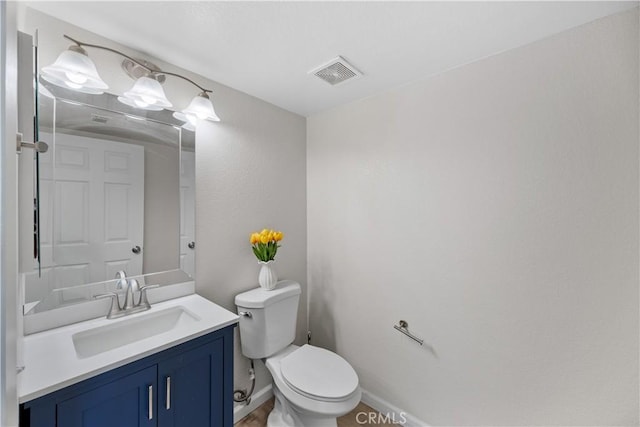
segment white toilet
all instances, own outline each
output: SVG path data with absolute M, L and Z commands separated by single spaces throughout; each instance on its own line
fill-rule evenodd
M 273 378 L 273 389 L 276 399 L 275 406 L 268 419 L 268 427 L 303 427 L 337 426 L 336 418 L 349 412 L 356 407 L 360 400 L 361 396 L 357 374 L 346 360 L 331 351 L 309 345 L 297 346 L 292 344 L 295 336 L 298 304 L 301 291 L 300 285 L 293 281 L 281 281 L 274 290 L 268 291 L 258 288 L 236 295 L 235 301 L 240 317 L 239 327 L 242 351 L 245 356 L 252 359 L 263 359 Z

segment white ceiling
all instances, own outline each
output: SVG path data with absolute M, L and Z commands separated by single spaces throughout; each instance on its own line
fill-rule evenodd
M 177 1 L 111 2 L 74 2 L 28 2 L 29 6 L 93 32 L 289 110 L 305 116 L 386 90 L 509 49 L 525 44 L 614 13 L 637 6 L 638 2 L 312 2 L 193 2 Z M 363 78 L 333 87 L 307 72 L 338 55 L 342 55 L 365 74 Z

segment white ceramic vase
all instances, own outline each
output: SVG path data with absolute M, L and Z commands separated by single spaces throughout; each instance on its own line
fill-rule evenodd
M 273 290 L 276 286 L 278 279 L 274 266 L 274 261 L 272 260 L 267 262 L 261 261 L 258 262 L 261 266 L 258 279 L 260 286 L 266 290 Z

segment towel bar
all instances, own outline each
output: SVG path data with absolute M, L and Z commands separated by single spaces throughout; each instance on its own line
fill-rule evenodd
M 405 320 L 400 320 L 398 325 L 394 325 L 394 328 L 412 339 L 417 342 L 421 345 L 425 342 L 421 339 L 417 337 L 408 331 L 408 322 L 404 321 Z

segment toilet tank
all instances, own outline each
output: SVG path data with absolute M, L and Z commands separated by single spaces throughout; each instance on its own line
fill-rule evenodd
M 239 322 L 240 337 L 242 352 L 246 357 L 253 359 L 259 359 L 268 357 L 285 348 L 293 342 L 295 337 L 297 318 L 297 312 L 301 289 L 300 284 L 290 280 L 279 281 L 275 289 L 269 290 L 258 288 L 239 294 L 235 298 L 238 314 L 242 312 L 250 313 L 250 316 L 241 314 Z

